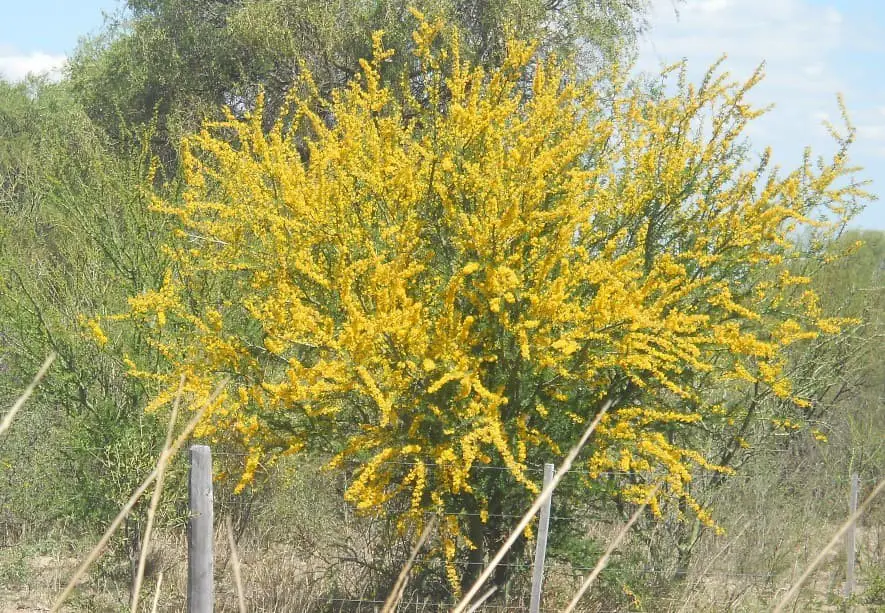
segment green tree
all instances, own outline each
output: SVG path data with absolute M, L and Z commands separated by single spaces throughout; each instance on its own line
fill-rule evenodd
M 457 32 L 439 42 L 443 24 L 420 18 L 409 49 L 421 62 L 420 79 L 390 79 L 382 70 L 393 56 L 377 34 L 361 75 L 326 99 L 307 81 L 308 98 L 296 91 L 268 133 L 262 107 L 241 121 L 232 115 L 187 139 L 182 152 L 186 187 L 180 199 L 160 198 L 155 207 L 179 220 L 170 249 L 173 261 L 162 288 L 133 297 L 126 318 L 152 337 L 168 364 L 158 370 L 131 362 L 130 375 L 161 384 L 155 403 L 167 403 L 183 375 L 192 394 L 208 394 L 222 372 L 237 378 L 200 433 L 212 439 L 237 440 L 249 450 L 243 482 L 249 481 L 261 457 L 308 448 L 338 452 L 330 466 L 353 466 L 357 472 L 345 496 L 361 510 L 380 512 L 398 500 L 401 522 L 422 524 L 428 513 L 444 513 L 440 543 L 451 585 L 459 585 L 463 561 L 473 569 L 506 534 L 503 510 L 521 507 L 538 487 L 529 466 L 559 457 L 608 399 L 615 403 L 584 458 L 588 478 L 573 491 L 615 497 L 623 504 L 644 500 L 659 480 L 665 485 L 649 506 L 656 517 L 690 515 L 711 526 L 712 518 L 691 492 L 693 471 L 729 472 L 730 459 L 705 446 L 707 431 L 723 442 L 723 454 L 740 440 L 742 423 L 762 417 L 793 423 L 812 405 L 788 376 L 788 351 L 802 341 L 839 333 L 842 320 L 828 318 L 796 265 L 822 252 L 800 249 L 791 238 L 807 226 L 821 245 L 867 197 L 859 185 L 838 183 L 847 173 L 848 132 L 831 162 L 815 166 L 809 154 L 802 165 L 785 175 L 767 168 L 767 157 L 753 166 L 741 139 L 744 126 L 759 114 L 744 101 L 759 75 L 737 84 L 711 70 L 699 88 L 680 74 L 675 93 L 649 97 L 615 68 L 587 82 L 556 62 L 538 58 L 533 47 L 512 41 L 500 65 L 487 71 L 461 58 Z M 739 402 L 748 386 L 777 401 L 756 406 Z M 507 468 L 493 477 L 478 468 L 487 463 Z M 832 213 L 829 224 L 811 221 L 822 208 Z M 301 133 L 307 134 L 307 158 L 297 150 Z
M 567 55 L 580 55 L 586 60 L 614 57 L 623 44 L 633 38 L 641 26 L 646 2 L 623 0 L 553 2 L 538 0 L 507 0 L 499 3 L 476 0 L 347 2 L 342 0 L 319 3 L 312 0 L 151 0 L 129 0 L 127 18 L 111 23 L 102 35 L 83 43 L 71 61 L 71 84 L 91 117 L 111 134 L 117 134 L 121 126 L 145 125 L 157 117 L 156 146 L 167 162 L 174 159 L 178 137 L 196 128 L 205 114 L 214 114 L 222 104 L 249 109 L 259 88 L 264 88 L 267 107 L 277 109 L 306 66 L 325 95 L 342 85 L 359 72 L 359 60 L 369 55 L 371 32 L 384 29 L 390 44 L 403 51 L 383 70 L 399 76 L 404 65 L 415 64 L 408 51 L 411 44 L 408 8 L 412 6 L 459 26 L 464 33 L 463 56 L 479 63 L 492 64 L 500 60 L 507 31 L 523 38 L 538 38 L 546 49 Z
M 3 188 L 0 228 L 0 360 L 3 366 L 2 388 L 5 399 L 29 379 L 50 350 L 59 354 L 37 397 L 22 414 L 2 445 L 5 511 L 16 519 L 36 529 L 66 518 L 91 527 L 106 524 L 155 461 L 165 429 L 157 416 L 143 414 L 146 390 L 139 382 L 124 379 L 122 361 L 93 342 L 81 313 L 100 313 L 124 307 L 127 296 L 159 284 L 165 261 L 158 248 L 163 239 L 165 222 L 148 212 L 144 182 L 151 170 L 149 158 L 135 140 L 124 157 L 111 150 L 107 137 L 91 122 L 65 85 L 33 81 L 16 85 L 0 82 L 0 129 L 12 137 L 0 140 L 0 184 Z M 151 352 L 138 335 L 119 334 L 107 344 L 146 357 Z
M 164 240 L 167 221 L 149 213 L 143 186 L 158 177 L 151 153 L 160 153 L 174 193 L 178 138 L 225 102 L 241 110 L 250 107 L 260 86 L 279 103 L 300 76 L 302 63 L 312 67 L 326 93 L 347 80 L 357 69 L 371 31 L 381 27 L 405 46 L 411 31 L 402 25 L 405 3 L 319 5 L 298 1 L 188 2 L 184 1 L 128 2 L 126 19 L 110 23 L 103 34 L 82 44 L 62 84 L 36 81 L 15 85 L 0 82 L 0 328 L 3 390 L 16 391 L 51 348 L 61 355 L 41 397 L 16 430 L 20 437 L 5 442 L 4 457 L 18 472 L 6 471 L 10 494 L 23 482 L 42 484 L 43 490 L 20 497 L 4 496 L 5 509 L 36 527 L 31 498 L 42 500 L 40 523 L 67 516 L 95 525 L 105 521 L 153 459 L 161 432 L 157 416 L 144 414 L 145 386 L 122 375 L 122 353 L 145 363 L 157 357 L 141 332 L 120 331 L 98 347 L 82 337 L 93 322 L 82 320 L 79 314 L 121 311 L 128 297 L 161 286 L 165 255 L 157 249 Z M 505 21 L 522 32 L 538 31 L 550 49 L 591 49 L 585 41 L 597 41 L 601 53 L 613 53 L 615 38 L 634 32 L 633 19 L 642 13 L 627 3 L 550 5 L 522 1 L 484 7 L 464 2 L 434 7 L 472 27 L 466 43 L 490 61 L 500 54 Z M 558 27 L 545 34 L 538 30 L 540 14 L 557 16 Z M 34 458 L 34 441 L 42 435 L 46 452 Z M 585 38 L 580 44 L 567 40 L 572 35 Z

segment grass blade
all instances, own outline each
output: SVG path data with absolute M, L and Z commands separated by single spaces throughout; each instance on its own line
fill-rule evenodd
M 0 423 L 0 435 L 2 435 L 10 426 L 14 417 L 28 399 L 29 399 L 55 359 L 57 354 L 54 351 L 47 356 L 34 378 L 15 402 L 11 408 L 4 417 L 2 423 Z
M 182 374 L 170 416 L 164 445 L 157 465 L 158 473 L 147 516 L 135 581 L 133 585 L 131 608 L 132 613 L 137 613 L 151 535 L 156 512 L 162 495 L 165 473 L 169 458 L 167 452 L 172 443 L 177 416 L 185 379 Z
M 872 501 L 885 487 L 885 479 L 882 479 L 853 514 L 850 515 L 825 546 L 808 566 L 803 573 L 781 600 L 773 610 L 773 613 L 780 613 L 798 593 L 798 591 L 811 574 L 824 559 L 827 554 L 838 542 L 849 528 L 866 510 Z
M 574 610 L 581 598 L 592 585 L 602 571 L 606 566 L 611 555 L 620 544 L 630 529 L 643 513 L 648 503 L 656 494 L 658 490 L 658 485 L 650 492 L 646 502 L 639 506 L 613 540 L 598 561 L 594 568 L 574 596 L 563 613 L 570 613 Z
M 230 551 L 230 558 L 236 591 L 238 599 L 239 613 L 247 613 L 245 598 L 241 574 L 241 569 L 231 517 L 228 515 L 226 518 L 226 529 Z

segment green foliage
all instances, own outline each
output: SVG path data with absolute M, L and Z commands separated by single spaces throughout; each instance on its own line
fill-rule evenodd
M 624 41 L 632 38 L 641 26 L 646 2 L 621 0 L 587 1 L 506 0 L 489 3 L 482 0 L 395 0 L 318 3 L 312 0 L 161 0 L 153 1 L 129 0 L 129 17 L 111 24 L 102 35 L 83 43 L 71 61 L 71 85 L 92 119 L 114 136 L 122 126 L 145 125 L 155 117 L 159 120 L 154 145 L 166 162 L 174 161 L 179 137 L 198 126 L 202 117 L 225 103 L 241 110 L 250 107 L 260 86 L 266 91 L 266 102 L 271 110 L 277 109 L 306 66 L 324 94 L 341 86 L 359 71 L 359 60 L 370 55 L 371 32 L 384 29 L 387 44 L 403 51 L 412 46 L 408 8 L 412 6 L 457 26 L 465 33 L 464 56 L 487 65 L 501 59 L 508 30 L 522 38 L 538 38 L 547 52 L 583 56 L 588 66 L 603 58 L 613 58 Z M 395 75 L 415 59 L 406 51 L 384 68 Z
M 8 540 L 72 521 L 88 529 L 104 525 L 155 461 L 165 428 L 164 415 L 144 415 L 147 393 L 116 356 L 127 355 L 144 365 L 157 358 L 142 336 L 121 325 L 103 348 L 86 339 L 80 313 L 108 314 L 125 310 L 127 296 L 160 288 L 166 263 L 158 246 L 167 240 L 164 220 L 149 213 L 143 187 L 153 178 L 149 152 L 158 153 L 169 174 L 169 200 L 175 200 L 178 139 L 226 103 L 239 115 L 252 109 L 257 92 L 264 88 L 270 118 L 308 68 L 324 96 L 356 74 L 359 58 L 368 56 L 371 31 L 383 28 L 387 45 L 404 51 L 380 67 L 385 80 L 414 62 L 408 5 L 462 28 L 464 58 L 490 68 L 500 60 L 506 33 L 540 40 L 542 54 L 577 55 L 588 72 L 618 56 L 643 26 L 644 1 L 440 0 L 317 3 L 311 0 L 129 0 L 128 15 L 79 47 L 65 82 L 0 83 L 0 413 L 7 407 L 51 349 L 61 355 L 44 386 L 0 442 L 0 527 Z M 801 342 L 792 348 L 784 373 L 795 383 L 794 394 L 813 401 L 803 414 L 808 427 L 787 431 L 767 418 L 796 413 L 796 407 L 755 386 L 725 385 L 713 378 L 694 382 L 722 400 L 726 418 L 741 416 L 725 436 L 704 426 L 666 435 L 705 450 L 717 463 L 743 468 L 747 480 L 698 479 L 690 492 L 733 535 L 757 512 L 756 544 L 782 548 L 761 558 L 755 546 L 733 545 L 716 564 L 734 563 L 739 573 L 791 568 L 808 527 L 844 516 L 846 475 L 857 470 L 866 485 L 879 478 L 885 462 L 885 363 L 880 358 L 885 322 L 885 233 L 846 232 L 824 255 L 818 249 L 790 272 L 810 277 L 824 314 L 858 319 L 840 334 Z M 302 553 L 349 551 L 342 535 L 349 510 L 334 501 L 341 492 L 315 473 L 296 488 L 279 481 L 294 472 L 315 470 L 314 459 L 286 464 L 256 495 L 272 508 L 255 522 L 270 541 L 285 533 Z M 697 523 L 666 522 L 642 526 L 628 550 L 603 577 L 605 597 L 626 603 L 618 588 L 625 582 L 644 595 L 673 586 L 700 553 L 721 551 Z M 616 485 L 597 484 L 589 497 L 578 479 L 564 482 L 553 502 L 572 505 L 559 513 L 589 518 L 583 522 L 555 522 L 549 556 L 556 563 L 585 568 L 596 561 L 603 536 L 585 537 L 596 519 L 623 518 Z M 383 567 L 358 576 L 348 593 L 359 594 L 365 584 L 384 585 L 410 544 L 389 525 L 372 529 L 372 546 L 361 553 L 366 567 L 383 557 Z M 24 584 L 28 579 L 30 550 L 15 550 L 0 558 L 0 583 Z M 882 607 L 883 581 L 873 559 L 859 570 L 866 590 L 858 599 L 868 607 Z M 414 584 L 444 591 L 439 568 L 417 569 Z M 167 490 L 169 504 L 184 493 L 182 464 L 174 465 Z M 524 504 L 524 499 L 502 495 L 497 503 L 505 513 Z M 221 497 L 220 510 L 240 512 L 247 504 Z M 644 565 L 672 573 L 638 577 L 630 571 Z M 656 238 L 661 245 L 680 241 L 676 227 Z M 98 601 L 83 595 L 82 610 L 99 610 Z M 881 506 L 869 514 L 871 524 L 885 520 Z M 164 520 L 173 520 L 174 504 L 166 505 Z M 310 491 L 327 487 L 323 497 L 309 498 Z M 491 473 L 483 487 L 499 490 Z M 108 565 L 121 575 L 119 559 Z M 339 571 L 342 585 L 350 572 Z
M 794 361 L 809 373 L 806 378 L 814 383 L 818 391 L 816 405 L 810 409 L 810 417 L 817 422 L 821 431 L 829 437 L 830 444 L 824 447 L 824 452 L 843 473 L 858 472 L 865 483 L 875 482 L 881 478 L 881 467 L 885 465 L 885 416 L 881 409 L 885 394 L 885 364 L 880 357 L 885 339 L 885 231 L 848 231 L 830 247 L 830 260 L 812 272 L 813 284 L 822 297 L 822 308 L 855 319 L 855 324 L 836 338 L 808 347 L 795 355 Z
M 864 604 L 875 608 L 872 610 L 885 610 L 885 570 L 876 567 L 871 574 L 861 599 Z
M 106 139 L 70 95 L 67 86 L 37 82 L 14 86 L 0 83 L 0 115 L 4 116 L 3 130 L 19 141 L 0 144 L 0 185 L 6 186 L 0 218 L 0 332 L 3 338 L 0 360 L 4 367 L 2 402 L 11 402 L 51 349 L 60 355 L 36 399 L 22 412 L 0 450 L 9 466 L 2 473 L 11 492 L 30 492 L 31 498 L 5 497 L 6 511 L 29 523 L 35 520 L 33 499 L 41 500 L 39 516 L 45 520 L 68 517 L 100 523 L 108 520 L 155 460 L 164 429 L 156 416 L 141 415 L 144 391 L 139 384 L 123 379 L 121 363 L 86 339 L 81 313 L 122 307 L 128 294 L 155 285 L 163 259 L 156 247 L 164 226 L 147 212 L 142 187 L 150 167 L 137 147 L 121 158 L 111 153 Z M 146 353 L 147 349 L 138 337 L 121 335 L 110 342 L 126 351 Z M 21 142 L 26 153 L 18 157 L 9 153 Z
M 102 314 L 122 311 L 128 296 L 158 287 L 165 261 L 157 246 L 164 241 L 164 221 L 148 213 L 143 188 L 152 175 L 149 152 L 156 152 L 174 174 L 178 138 L 223 102 L 242 110 L 249 107 L 260 86 L 268 90 L 268 99 L 279 102 L 301 73 L 303 63 L 312 68 L 325 92 L 352 76 L 368 49 L 369 34 L 380 27 L 404 49 L 410 44 L 405 2 L 324 6 L 302 0 L 221 2 L 131 1 L 127 19 L 111 23 L 100 36 L 84 42 L 72 60 L 68 77 L 61 85 L 38 81 L 15 85 L 0 82 L 0 363 L 3 369 L 1 399 L 12 399 L 50 349 L 61 356 L 41 391 L 0 446 L 3 517 L 16 524 L 45 525 L 66 517 L 95 526 L 107 521 L 155 458 L 164 427 L 162 416 L 142 415 L 146 395 L 141 383 L 125 377 L 121 354 L 150 362 L 154 354 L 141 335 L 122 329 L 102 348 L 84 340 L 82 313 Z M 626 2 L 557 4 L 520 0 L 484 6 L 474 2 L 417 3 L 431 13 L 460 20 L 468 34 L 464 52 L 491 60 L 501 53 L 506 28 L 543 39 L 547 49 L 568 53 L 592 48 L 598 56 L 614 53 L 618 37 L 631 35 L 641 10 Z M 541 21 L 553 14 L 560 26 L 543 32 Z M 576 44 L 570 37 L 578 33 L 599 45 Z M 401 63 L 384 68 L 400 70 Z

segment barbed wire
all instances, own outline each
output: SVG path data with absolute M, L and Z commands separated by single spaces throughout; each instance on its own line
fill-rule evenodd
M 705 472 L 691 475 L 690 483 L 705 484 L 711 481 L 719 483 L 726 483 L 730 481 L 749 481 L 758 479 L 758 475 L 712 472 Z M 580 467 L 573 467 L 569 470 L 570 474 L 593 478 L 617 478 L 638 477 L 650 474 L 639 471 L 627 471 L 615 470 L 593 471 L 589 469 Z M 379 462 L 380 465 L 409 467 L 413 468 L 422 464 L 425 468 L 444 467 L 447 464 L 430 461 L 422 462 L 392 461 Z M 510 467 L 491 464 L 473 463 L 470 470 L 513 473 Z M 94 453 L 107 454 L 108 448 L 54 447 L 57 451 Z M 237 458 L 245 460 L 250 455 L 243 452 L 220 451 L 212 450 L 212 456 L 220 458 Z M 522 471 L 542 475 L 544 470 L 542 465 L 526 464 Z M 769 451 L 789 451 L 787 450 L 765 450 Z
M 411 607 L 428 607 L 438 609 L 452 609 L 457 603 L 434 602 L 416 601 L 402 602 L 398 604 L 398 610 L 406 611 Z M 528 607 L 521 605 L 505 605 L 485 604 L 480 607 L 479 611 L 511 611 L 515 612 L 522 611 L 529 611 Z M 361 604 L 377 606 L 382 605 L 387 601 L 372 599 L 358 599 L 336 598 L 329 600 L 330 604 L 341 603 Z
M 453 603 L 420 601 L 420 600 L 399 603 L 397 610 L 407 613 L 411 610 L 420 612 L 429 608 L 436 610 L 450 610 L 456 605 Z M 504 613 L 510 612 L 514 613 L 529 611 L 529 607 L 522 605 L 498 604 L 482 604 L 477 611 L 496 611 Z M 338 603 L 342 605 L 349 604 L 364 605 L 375 608 L 384 604 L 385 600 L 349 598 L 338 598 L 328 601 L 332 605 Z M 607 609 L 593 609 L 594 613 L 642 613 L 642 609 L 625 608 Z M 661 597 L 654 597 L 649 600 L 656 602 L 665 602 L 682 603 L 685 599 Z M 732 602 L 723 600 L 719 601 L 705 602 L 705 604 L 716 606 L 731 606 Z M 552 613 L 553 609 L 539 609 L 546 613 Z
M 644 473 L 640 471 L 615 471 L 611 470 L 595 471 L 580 467 L 572 467 L 568 473 L 593 476 L 636 476 Z M 389 460 L 378 462 L 382 465 L 393 465 L 409 467 L 414 467 L 420 464 L 426 467 L 446 466 L 454 463 L 438 463 L 433 456 L 426 456 L 410 454 L 410 457 L 427 458 L 427 461 L 416 462 Z M 95 447 L 57 446 L 51 448 L 56 451 L 69 452 L 106 453 L 115 448 L 111 447 Z M 692 479 L 715 478 L 742 479 L 752 479 L 752 475 L 731 474 L 712 471 L 693 475 Z M 471 463 L 471 469 L 509 472 L 513 472 L 511 468 L 505 465 L 488 464 L 480 462 Z M 244 452 L 212 450 L 213 457 L 247 459 L 251 455 Z M 521 471 L 542 474 L 544 470 L 543 464 L 529 463 L 523 463 Z M 752 448 L 747 451 L 758 451 L 764 453 L 790 453 L 791 449 L 762 449 Z
M 407 613 L 411 610 L 420 612 L 429 608 L 436 610 L 452 610 L 456 603 L 438 603 L 418 601 L 411 601 L 398 604 L 397 610 Z M 524 605 L 493 604 L 483 604 L 476 611 L 494 611 L 504 613 L 517 613 L 530 610 Z M 343 603 L 371 606 L 373 608 L 383 605 L 386 601 L 363 599 L 332 599 L 329 604 Z M 596 609 L 594 613 L 641 613 L 638 609 Z M 541 611 L 548 612 L 553 610 L 541 608 Z
M 227 508 L 247 508 L 253 511 L 265 511 L 274 512 L 280 510 L 278 503 L 263 502 L 232 498 L 225 498 L 216 502 Z M 482 518 L 516 520 L 522 519 L 523 515 L 519 514 L 503 513 L 453 512 L 446 513 L 430 511 L 424 511 L 423 515 L 430 517 L 478 517 Z M 619 518 L 608 518 L 585 516 L 551 515 L 549 520 L 566 522 L 589 521 L 596 523 L 619 525 L 624 522 Z
M 639 471 L 614 471 L 610 470 L 596 471 L 579 467 L 572 467 L 568 473 L 596 478 L 601 477 L 635 477 L 645 474 Z M 715 472 L 704 473 L 692 475 L 692 481 L 715 479 L 749 479 L 758 478 L 751 475 L 732 474 Z M 412 462 L 387 460 L 377 463 L 380 465 L 409 467 L 413 468 L 420 465 L 426 468 L 437 467 L 446 467 L 448 463 L 441 463 L 433 461 Z M 473 463 L 470 470 L 495 471 L 510 473 L 514 471 L 508 466 L 480 463 Z M 217 452 L 213 451 L 213 455 L 221 457 L 247 458 L 248 454 L 237 452 Z M 544 471 L 543 465 L 531 464 L 525 464 L 522 470 L 542 475 Z

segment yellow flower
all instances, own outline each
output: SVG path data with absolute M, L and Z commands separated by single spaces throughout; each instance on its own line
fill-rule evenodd
M 842 155 L 820 169 L 805 166 L 786 174 L 751 167 L 733 145 L 756 113 L 743 98 L 760 77 L 742 83 L 711 77 L 703 89 L 682 82 L 654 99 L 640 99 L 617 66 L 578 83 L 574 66 L 535 54 L 535 45 L 510 40 L 499 66 L 475 66 L 461 56 L 457 35 L 417 14 L 414 44 L 417 92 L 388 80 L 382 67 L 392 53 L 378 32 L 359 76 L 322 101 L 309 75 L 292 91 L 274 123 L 260 96 L 251 116 L 209 123 L 182 143 L 183 194 L 180 199 L 156 195 L 152 208 L 178 225 L 164 251 L 172 260 L 161 286 L 129 298 L 128 311 L 113 320 L 129 319 L 155 352 L 150 368 L 127 361 L 127 369 L 159 389 L 152 408 L 171 400 L 183 374 L 188 396 L 205 401 L 223 375 L 234 378 L 229 390 L 210 409 L 200 432 L 249 449 L 238 489 L 246 487 L 264 461 L 322 440 L 337 445 L 330 467 L 356 470 L 344 497 L 361 512 L 381 514 L 394 498 L 418 526 L 431 514 L 445 512 L 438 548 L 453 586 L 459 583 L 458 550 L 471 547 L 460 512 L 477 513 L 488 523 L 485 464 L 503 470 L 502 480 L 529 501 L 540 485 L 530 467 L 567 451 L 615 388 L 630 391 L 600 422 L 587 466 L 591 479 L 609 472 L 630 472 L 619 493 L 661 518 L 671 505 L 713 527 L 713 515 L 690 494 L 693 475 L 700 470 L 729 474 L 731 468 L 712 464 L 679 433 L 700 423 L 727 444 L 750 445 L 736 429 L 749 409 L 724 402 L 759 384 L 787 402 L 798 415 L 773 420 L 774 427 L 796 431 L 803 399 L 794 398 L 785 353 L 791 344 L 837 332 L 848 322 L 824 318 L 818 297 L 794 266 L 802 257 L 791 241 L 806 225 L 823 236 L 840 228 L 838 206 L 859 193 L 838 187 L 849 167 Z M 830 222 L 811 222 L 809 204 L 832 208 Z M 96 320 L 87 326 L 100 346 L 108 341 Z M 651 479 L 663 480 L 653 497 Z M 707 381 L 718 381 L 715 399 Z
M 86 323 L 93 337 L 99 346 L 102 347 L 106 346 L 108 342 L 108 338 L 102 329 L 97 320 L 93 319 L 89 319 Z

